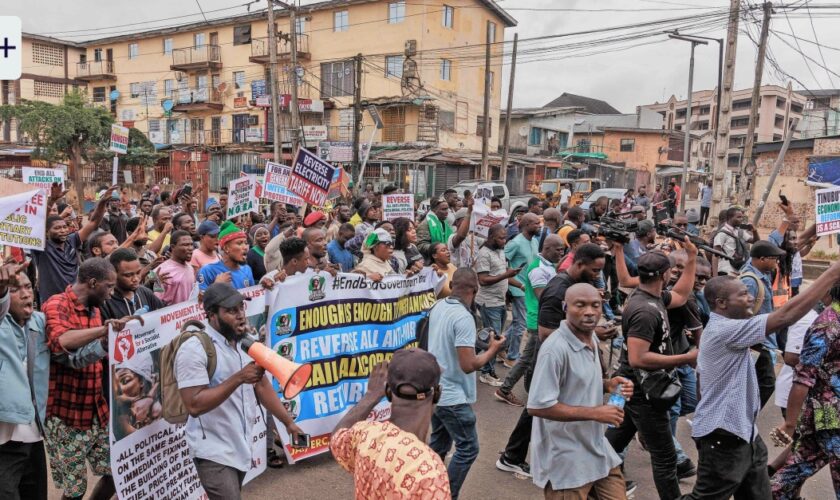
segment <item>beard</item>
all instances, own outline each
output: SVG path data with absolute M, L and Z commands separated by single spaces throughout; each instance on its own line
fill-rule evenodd
M 219 325 L 218 332 L 228 340 L 238 340 L 245 336 L 246 332 L 239 333 L 236 327 L 222 321 L 219 321 Z

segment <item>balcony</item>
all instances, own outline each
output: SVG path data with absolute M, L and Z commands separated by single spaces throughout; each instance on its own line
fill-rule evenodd
M 169 69 L 179 71 L 212 70 L 217 70 L 222 67 L 221 52 L 219 45 L 204 45 L 175 49 L 172 50 L 172 63 Z
M 76 63 L 76 79 L 85 81 L 106 80 L 117 80 L 114 67 L 114 61 L 109 61 L 89 61 Z
M 251 55 L 248 60 L 253 63 L 267 64 L 270 59 L 270 53 L 269 38 L 262 38 L 252 39 L 251 46 Z M 308 35 L 304 34 L 297 34 L 297 54 L 298 60 L 310 60 L 310 55 L 308 45 Z M 291 42 L 278 38 L 276 42 L 277 48 L 278 62 L 291 61 Z
M 171 99 L 174 105 L 172 109 L 173 112 L 206 111 L 219 111 L 223 109 L 223 97 L 222 93 L 215 89 L 203 87 L 198 88 L 189 88 L 179 89 L 169 98 L 163 100 L 160 102 Z

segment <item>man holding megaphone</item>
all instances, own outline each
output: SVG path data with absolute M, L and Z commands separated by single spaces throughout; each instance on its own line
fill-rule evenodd
M 174 369 L 180 395 L 189 414 L 186 426 L 186 436 L 201 483 L 210 499 L 239 500 L 242 482 L 254 459 L 263 458 L 253 456 L 250 440 L 252 427 L 260 413 L 259 403 L 284 424 L 292 439 L 305 435 L 285 409 L 265 374 L 265 369 L 252 361 L 247 352 L 254 342 L 248 335 L 249 325 L 245 310 L 246 297 L 235 290 L 230 284 L 217 282 L 209 286 L 203 296 L 203 306 L 207 316 L 205 331 L 212 341 L 214 353 L 209 352 L 198 337 L 189 338 L 179 347 L 175 356 Z M 208 375 L 208 367 L 214 365 L 213 375 Z M 290 378 L 296 379 L 297 371 L 291 372 Z

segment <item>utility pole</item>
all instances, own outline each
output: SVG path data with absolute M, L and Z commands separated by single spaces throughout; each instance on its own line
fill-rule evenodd
M 292 136 L 292 152 L 296 151 L 300 143 L 300 121 L 298 99 L 298 77 L 297 54 L 297 35 L 296 10 L 293 5 L 290 9 L 290 59 L 292 68 L 291 83 L 291 100 L 290 107 Z
M 516 64 L 518 39 L 518 33 L 514 34 L 511 70 L 507 103 L 507 110 L 505 118 L 504 138 L 503 151 L 500 172 L 500 181 L 505 184 L 507 175 L 507 166 L 509 147 L 509 135 L 513 96 L 514 88 Z
M 268 10 L 268 36 L 270 67 L 270 80 L 269 84 L 271 100 L 271 109 L 273 124 L 273 161 L 280 164 L 281 158 L 281 147 L 282 143 L 280 123 L 280 106 L 278 89 L 277 37 L 273 3 L 269 1 Z
M 751 197 L 751 183 L 749 178 L 755 166 L 753 157 L 754 137 L 758 119 L 758 113 L 761 103 L 761 85 L 769 31 L 769 27 L 772 11 L 772 6 L 771 2 L 764 2 L 763 7 L 763 16 L 754 79 L 748 128 L 744 148 L 744 154 L 740 168 L 740 177 L 738 183 L 738 204 L 744 206 Z
M 715 153 L 713 165 L 713 199 L 710 219 L 713 225 L 717 223 L 717 215 L 723 207 L 724 198 L 726 194 L 728 186 L 724 186 L 728 165 L 729 136 L 732 94 L 734 82 L 740 9 L 740 0 L 730 0 L 730 9 L 727 33 L 725 64 L 722 84 L 718 90 L 721 100 L 717 111 L 718 117 L 716 132 Z
M 490 102 L 490 93 L 491 79 L 490 75 L 491 41 L 490 23 L 488 20 L 486 28 L 485 74 L 484 90 L 482 148 L 482 158 L 480 179 L 490 179 L 489 161 L 488 155 L 490 120 L 489 114 Z
M 354 111 L 353 130 L 353 170 L 351 178 L 355 181 L 357 190 L 364 189 L 357 184 L 361 184 L 362 180 L 359 176 L 360 162 L 360 136 L 362 120 L 361 99 L 362 54 L 360 53 L 355 56 L 354 87 L 354 96 L 353 107 Z

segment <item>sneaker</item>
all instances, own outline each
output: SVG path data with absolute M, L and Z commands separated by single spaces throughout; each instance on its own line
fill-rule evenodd
M 637 485 L 635 481 L 629 480 L 625 480 L 625 486 L 626 496 L 628 500 L 632 498 L 637 488 Z
M 501 380 L 489 373 L 484 373 L 479 376 L 479 381 L 485 384 L 495 387 L 499 387 L 504 384 Z
M 530 468 L 529 464 L 524 462 L 520 464 L 515 464 L 507 460 L 504 453 L 502 453 L 496 463 L 497 469 L 508 472 L 514 473 L 531 478 Z
M 684 479 L 695 476 L 697 472 L 695 465 L 690 459 L 688 459 L 678 464 L 677 465 L 677 473 L 678 479 Z
M 514 360 L 506 359 L 503 361 L 503 365 L 508 368 L 513 368 L 517 361 L 518 360 Z
M 500 352 L 501 353 L 497 353 L 496 358 L 496 360 L 499 362 L 503 362 L 507 360 L 506 355 Z
M 512 406 L 519 407 L 523 407 L 524 403 L 515 396 L 512 392 L 504 393 L 501 389 L 497 389 L 494 393 L 495 398 Z

